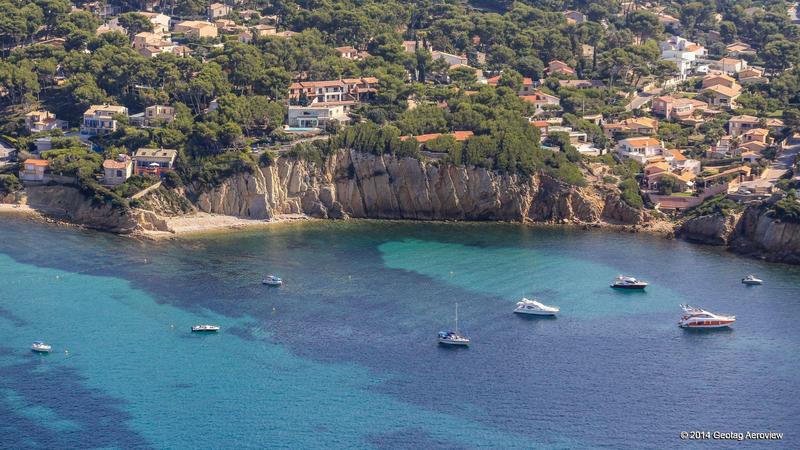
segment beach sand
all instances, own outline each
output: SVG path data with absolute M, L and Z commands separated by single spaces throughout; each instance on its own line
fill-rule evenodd
M 137 233 L 138 235 L 155 239 L 171 238 L 188 235 L 231 230 L 249 229 L 272 226 L 282 223 L 313 220 L 304 214 L 290 214 L 278 215 L 268 220 L 247 219 L 238 217 L 199 212 L 185 215 L 164 218 L 171 232 L 145 230 Z

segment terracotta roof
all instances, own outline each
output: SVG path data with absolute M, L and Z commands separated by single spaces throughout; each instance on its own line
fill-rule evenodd
M 688 159 L 678 150 L 676 149 L 670 149 L 669 152 L 677 161 L 684 161 Z
M 36 159 L 26 159 L 24 163 L 27 165 L 28 164 L 41 167 L 46 167 L 50 164 L 48 160 Z
M 425 134 L 417 136 L 405 136 L 401 137 L 401 140 L 407 140 L 413 138 L 419 143 L 424 143 L 435 139 L 442 136 L 453 136 L 456 141 L 464 141 L 473 135 L 473 131 L 455 131 L 451 133 L 437 133 Z
M 762 128 L 755 128 L 743 133 L 746 135 L 767 135 L 769 134 L 769 130 Z
M 637 137 L 625 139 L 620 141 L 620 143 L 626 143 L 635 146 L 639 145 L 650 146 L 660 146 L 661 142 L 658 139 L 650 137 Z
M 126 169 L 130 162 L 128 161 L 123 162 L 110 159 L 106 159 L 103 163 L 103 167 L 107 169 Z
M 713 86 L 707 87 L 703 89 L 704 91 L 709 90 L 727 97 L 735 97 L 741 94 L 741 88 L 738 87 L 734 88 L 730 88 L 726 86 L 722 85 L 715 85 Z
M 738 116 L 734 116 L 730 118 L 729 122 L 754 123 L 758 123 L 759 119 L 756 117 L 748 115 L 740 115 Z

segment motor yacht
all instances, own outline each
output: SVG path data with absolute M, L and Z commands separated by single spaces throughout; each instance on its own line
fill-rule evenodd
M 262 282 L 263 284 L 271 286 L 281 286 L 283 282 L 281 278 L 277 276 L 273 275 L 269 275 L 263 279 Z
M 618 275 L 611 286 L 612 288 L 621 289 L 626 289 L 641 290 L 645 289 L 648 285 L 647 281 L 639 280 L 635 279 L 637 278 L 622 275 Z
M 194 332 L 216 332 L 220 330 L 220 326 L 206 324 L 202 324 L 200 325 L 195 325 L 191 327 L 191 331 Z
M 684 314 L 678 324 L 681 328 L 718 328 L 727 327 L 734 323 L 736 319 L 735 316 L 730 316 L 717 314 L 698 308 L 687 305 L 681 305 Z
M 438 342 L 440 345 L 457 346 L 468 346 L 470 343 L 470 339 L 465 336 L 460 335 L 458 328 L 458 305 L 456 302 L 455 311 L 455 327 L 454 331 L 440 331 L 438 334 Z
M 763 280 L 762 280 L 758 278 L 754 275 L 750 274 L 741 280 L 742 283 L 748 285 L 759 285 L 763 284 Z
M 51 346 L 43 342 L 37 341 L 31 345 L 31 350 L 38 353 L 48 353 L 52 350 Z
M 513 313 L 547 316 L 555 316 L 560 310 L 558 307 L 545 305 L 538 301 L 524 298 L 517 303 Z

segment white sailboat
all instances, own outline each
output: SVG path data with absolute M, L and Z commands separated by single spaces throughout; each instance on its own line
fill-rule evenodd
M 442 345 L 464 346 L 468 346 L 470 342 L 469 338 L 466 337 L 459 334 L 458 327 L 458 302 L 455 305 L 455 327 L 454 331 L 440 331 L 438 334 L 438 343 Z

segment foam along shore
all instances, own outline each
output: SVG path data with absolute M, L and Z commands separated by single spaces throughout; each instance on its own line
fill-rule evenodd
M 259 219 L 249 219 L 225 215 L 198 212 L 185 215 L 170 217 L 164 217 L 167 227 L 170 231 L 143 230 L 136 233 L 142 236 L 157 239 L 219 231 L 272 226 L 280 223 L 284 223 L 311 220 L 308 216 L 301 214 L 288 214 L 278 215 L 270 219 L 263 220 Z

